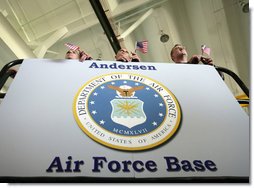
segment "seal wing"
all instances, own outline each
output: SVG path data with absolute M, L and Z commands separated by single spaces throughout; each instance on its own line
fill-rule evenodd
M 111 85 L 107 85 L 108 87 L 109 88 L 120 92 L 120 95 L 124 96 L 124 90 L 119 87 Z
M 128 89 L 129 93 L 128 91 L 128 96 L 132 96 L 133 92 L 139 90 L 141 90 L 145 87 L 143 86 L 139 86 L 135 87 Z

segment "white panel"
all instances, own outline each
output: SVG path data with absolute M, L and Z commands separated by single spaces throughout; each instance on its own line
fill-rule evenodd
M 149 63 L 123 63 L 110 61 L 106 62 L 102 61 L 95 62 L 89 61 L 83 63 L 73 60 L 40 60 L 30 59 L 23 63 L 6 96 L 0 106 L 0 117 L 1 121 L 0 132 L 0 176 L 33 177 L 44 177 L 48 176 L 69 177 L 77 176 L 88 177 L 152 177 L 156 178 L 165 177 L 249 177 L 249 154 L 249 118 L 241 108 L 214 68 L 210 66 L 186 65 L 159 63 L 155 64 Z M 175 135 L 168 141 L 159 147 L 144 151 L 134 152 L 114 150 L 97 143 L 84 134 L 75 121 L 73 114 L 73 104 L 74 98 L 78 91 L 87 81 L 104 74 L 109 74 L 113 72 L 135 74 L 162 84 L 175 95 L 180 105 L 182 115 L 181 124 Z M 131 166 L 129 172 L 120 171 L 116 173 L 108 168 L 109 162 L 114 160 L 120 163 L 125 160 L 144 162 L 151 160 L 156 164 L 156 171 L 152 172 L 147 170 L 147 166 L 140 172 Z M 75 173 L 55 172 L 50 173 L 45 171 L 56 157 L 60 157 L 64 169 L 70 155 L 73 160 L 83 160 L 85 164 L 81 168 L 81 172 Z M 177 162 L 178 165 L 183 165 L 187 161 L 191 163 L 195 160 L 201 160 L 204 168 L 199 171 L 180 166 L 178 171 L 167 171 L 168 167 L 176 168 L 175 162 L 168 166 L 164 157 L 170 157 L 184 162 Z M 107 161 L 98 173 L 94 173 L 94 157 L 105 157 Z M 125 69 L 95 68 L 101 64 L 107 64 L 112 66 L 113 62 L 117 66 L 125 67 Z M 128 67 L 141 66 L 154 66 L 156 70 L 128 69 Z M 213 161 L 212 170 L 204 166 L 205 161 Z M 138 165 L 139 169 L 143 166 Z

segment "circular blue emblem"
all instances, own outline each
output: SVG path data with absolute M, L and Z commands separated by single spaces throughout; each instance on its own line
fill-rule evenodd
M 164 86 L 156 81 L 144 76 L 134 74 L 122 73 L 112 73 L 114 74 L 103 75 L 93 79 L 81 87 L 75 98 L 73 109 L 75 118 L 79 126 L 89 137 L 102 144 L 113 148 L 125 150 L 140 150 L 152 148 L 164 142 L 173 135 L 179 126 L 181 115 L 179 105 L 173 94 Z

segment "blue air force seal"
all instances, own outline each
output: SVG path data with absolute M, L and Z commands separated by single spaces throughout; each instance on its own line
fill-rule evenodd
M 73 110 L 74 116 L 80 128 L 92 139 L 104 145 L 115 149 L 126 150 L 143 150 L 152 148 L 163 143 L 175 134 L 180 124 L 181 116 L 180 107 L 176 98 L 167 88 L 158 82 L 145 76 L 129 73 L 113 73 L 111 74 L 103 75 L 90 80 L 81 87 L 75 97 L 73 105 Z

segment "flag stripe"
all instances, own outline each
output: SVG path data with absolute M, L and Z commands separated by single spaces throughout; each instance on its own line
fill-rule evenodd
M 205 47 L 203 50 L 203 54 L 204 53 L 208 55 L 210 55 L 210 48 Z
M 69 43 L 65 43 L 65 47 L 66 45 L 69 49 L 74 50 L 78 50 L 79 48 L 79 47 L 73 44 Z

